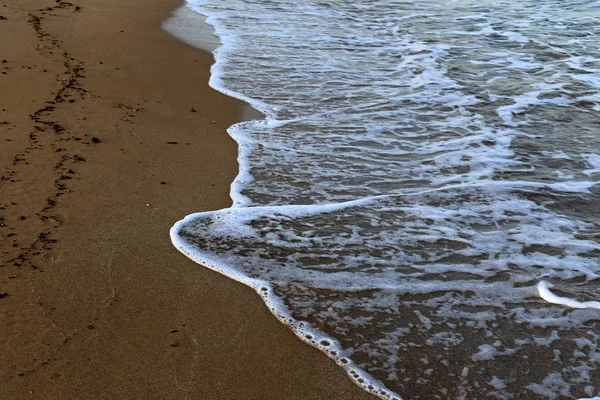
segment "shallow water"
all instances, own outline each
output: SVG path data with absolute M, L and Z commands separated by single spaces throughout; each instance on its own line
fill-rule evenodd
M 599 310 L 549 303 L 540 297 L 539 282 L 550 282 L 552 294 L 586 303 L 600 298 L 600 1 L 434 1 L 414 2 L 378 0 L 368 2 L 265 0 L 190 0 L 189 6 L 208 17 L 223 44 L 217 51 L 210 85 L 228 94 L 247 101 L 266 115 L 266 120 L 244 122 L 228 129 L 240 145 L 240 173 L 232 186 L 233 208 L 188 216 L 171 230 L 175 245 L 193 259 L 256 288 L 276 315 L 302 338 L 334 357 L 360 385 L 382 397 L 457 399 L 461 398 L 550 399 L 586 397 L 600 394 Z

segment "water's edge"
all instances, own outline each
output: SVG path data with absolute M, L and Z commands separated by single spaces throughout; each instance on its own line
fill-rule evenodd
M 214 30 L 206 21 L 205 17 L 195 12 L 185 4 L 174 10 L 169 18 L 162 22 L 161 27 L 165 31 L 179 40 L 192 46 L 208 52 L 212 52 L 218 48 L 220 44 L 219 38 L 215 35 Z
M 365 372 L 360 369 L 349 359 L 340 356 L 342 349 L 337 340 L 316 330 L 306 322 L 294 320 L 282 301 L 274 295 L 273 291 L 268 282 L 250 278 L 216 260 L 211 259 L 199 252 L 191 250 L 189 245 L 185 242 L 179 234 L 182 227 L 188 222 L 201 217 L 206 218 L 222 210 L 210 212 L 204 212 L 191 214 L 174 224 L 170 231 L 170 238 L 174 246 L 187 257 L 199 264 L 247 286 L 256 291 L 272 314 L 282 323 L 290 328 L 295 335 L 304 342 L 320 350 L 344 369 L 352 381 L 364 390 L 382 399 L 403 400 L 399 395 L 389 390 Z M 215 57 L 213 68 L 219 63 L 218 52 L 221 43 L 213 28 L 208 22 L 206 17 L 196 12 L 185 4 L 172 12 L 172 15 L 161 24 L 161 28 L 171 35 L 185 43 L 201 50 L 213 53 Z M 242 101 L 245 106 L 242 109 L 242 121 L 257 120 L 258 112 L 266 121 L 266 114 L 253 108 L 243 95 L 225 90 L 214 82 L 211 75 L 210 87 L 228 96 Z M 234 203 L 235 184 L 249 174 L 245 167 L 243 151 L 239 151 L 238 156 L 239 173 L 232 184 L 231 193 Z M 237 124 L 228 128 L 227 132 L 236 142 L 240 150 L 244 148 L 235 132 Z
M 219 211 L 190 214 L 176 223 L 170 230 L 170 238 L 176 248 L 193 261 L 255 290 L 263 300 L 270 312 L 281 322 L 290 328 L 297 337 L 306 343 L 320 350 L 345 370 L 353 382 L 366 391 L 386 400 L 403 400 L 400 396 L 391 391 L 355 365 L 350 359 L 340 356 L 344 352 L 337 340 L 316 330 L 309 323 L 295 320 L 283 302 L 273 292 L 272 288 L 268 282 L 251 278 L 220 262 L 192 249 L 179 233 L 185 224 L 195 219 L 211 217 Z
M 238 174 L 231 185 L 230 197 L 233 201 L 232 207 L 216 211 L 191 214 L 175 224 L 170 231 L 171 239 L 175 247 L 192 260 L 254 289 L 261 297 L 273 315 L 292 330 L 300 339 L 324 352 L 346 371 L 352 380 L 363 389 L 383 399 L 400 399 L 399 395 L 388 389 L 383 384 L 361 369 L 349 358 L 342 347 L 341 342 L 319 331 L 309 323 L 292 317 L 292 312 L 277 294 L 277 281 L 272 284 L 264 280 L 263 275 L 258 275 L 254 278 L 238 270 L 239 263 L 225 261 L 216 254 L 212 254 L 186 236 L 185 226 L 197 221 L 216 221 L 225 218 L 239 216 L 251 218 L 267 208 L 272 212 L 285 214 L 286 207 L 304 208 L 309 206 L 288 206 L 252 207 L 252 201 L 241 193 L 243 188 L 253 180 L 250 170 L 250 157 L 259 147 L 244 135 L 245 129 L 250 127 L 249 122 L 241 122 L 230 127 L 226 132 L 236 141 L 238 148 Z M 261 112 L 262 116 L 261 120 L 252 122 L 255 128 L 276 126 L 290 121 L 279 121 L 274 119 L 273 107 L 245 95 L 227 87 L 222 79 L 225 65 L 230 61 L 227 56 L 229 50 L 234 50 L 226 39 L 221 45 L 211 26 L 211 17 L 203 18 L 194 7 L 184 6 L 176 11 L 169 27 L 162 27 L 188 44 L 206 51 L 212 51 L 216 62 L 211 68 L 210 87 L 230 97 L 238 99 Z M 597 308 L 598 302 L 592 301 L 583 303 L 553 294 L 545 281 L 538 279 L 537 285 L 530 290 L 532 296 L 538 295 L 547 302 L 575 308 Z M 338 203 L 327 207 L 353 207 L 348 203 Z M 221 26 L 213 21 L 212 25 L 219 30 Z M 177 29 L 173 29 L 173 25 L 178 25 Z M 206 44 L 206 39 L 213 44 Z M 211 36 L 210 41 L 205 37 Z M 205 38 L 198 41 L 198 37 Z

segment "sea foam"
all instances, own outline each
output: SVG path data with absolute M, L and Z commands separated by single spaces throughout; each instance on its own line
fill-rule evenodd
M 175 246 L 193 260 L 255 288 L 275 315 L 301 338 L 335 359 L 360 386 L 382 398 L 582 398 L 597 395 L 600 372 L 598 286 L 600 280 L 599 191 L 600 105 L 598 9 L 578 1 L 408 2 L 398 0 L 306 2 L 189 0 L 189 6 L 207 17 L 223 44 L 216 50 L 210 85 L 250 104 L 265 115 L 265 120 L 241 122 L 227 130 L 239 145 L 240 172 L 231 187 L 232 208 L 189 215 L 170 230 Z

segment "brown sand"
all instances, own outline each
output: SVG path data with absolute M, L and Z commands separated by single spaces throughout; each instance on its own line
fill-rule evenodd
M 57 0 L 5 0 L 0 9 L 0 120 L 0 399 L 372 399 L 346 377 L 344 371 L 316 350 L 301 342 L 271 315 L 254 291 L 189 261 L 172 247 L 168 235 L 169 226 L 188 213 L 229 206 L 228 187 L 236 172 L 236 145 L 224 132 L 239 117 L 241 104 L 207 88 L 208 69 L 213 57 L 173 39 L 157 27 L 180 0 L 75 0 L 75 5 Z

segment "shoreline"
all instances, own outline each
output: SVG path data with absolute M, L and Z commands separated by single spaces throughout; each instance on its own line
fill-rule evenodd
M 202 51 L 211 53 L 221 45 L 220 40 L 215 34 L 213 27 L 208 24 L 205 17 L 195 12 L 184 3 L 170 13 L 172 14 L 161 23 L 161 28 L 172 36 L 185 43 Z
M 0 391 L 6 399 L 70 398 L 343 399 L 374 399 L 348 379 L 344 371 L 319 351 L 298 340 L 289 329 L 276 320 L 253 290 L 196 264 L 181 255 L 170 243 L 168 232 L 172 224 L 187 214 L 229 206 L 229 185 L 237 173 L 237 147 L 224 131 L 240 119 L 245 105 L 207 87 L 212 56 L 184 44 L 158 29 L 161 23 L 181 2 L 152 0 L 64 2 L 37 0 L 0 7 L 0 43 L 6 63 L 0 64 L 0 90 L 11 95 L 0 100 L 0 156 L 2 171 L 0 194 L 0 293 L 6 294 L 0 298 Z

